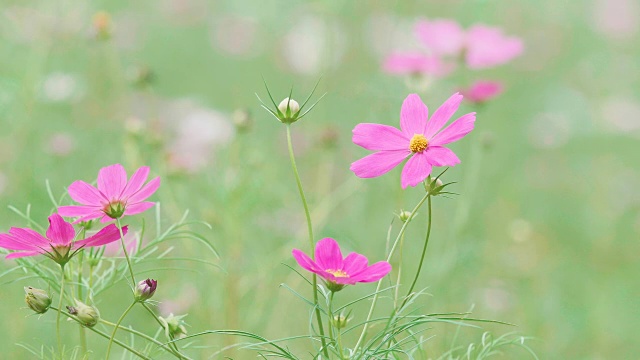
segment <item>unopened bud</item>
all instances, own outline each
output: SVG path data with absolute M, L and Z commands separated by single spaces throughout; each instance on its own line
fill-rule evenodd
M 39 314 L 45 313 L 49 308 L 52 302 L 52 301 L 47 292 L 43 290 L 34 288 L 29 286 L 24 288 L 26 294 L 25 296 L 25 300 L 28 306 L 35 312 Z
M 76 299 L 76 306 L 67 306 L 67 309 L 70 314 L 76 316 L 79 321 L 83 325 L 87 327 L 92 327 L 96 325 L 100 317 L 98 310 L 94 307 L 85 304 Z
M 404 223 L 410 220 L 412 215 L 413 214 L 409 211 L 401 210 L 399 214 L 398 215 L 399 219 Z
M 175 316 L 171 313 L 167 318 L 159 317 L 160 321 L 165 329 L 165 335 L 170 339 L 180 339 L 185 337 L 187 333 L 185 326 L 185 322 L 182 320 L 186 315 Z
M 157 281 L 153 279 L 148 279 L 140 281 L 134 291 L 134 293 L 136 300 L 142 302 L 147 300 L 151 298 L 154 294 L 156 290 L 157 286 Z
M 425 186 L 425 189 L 433 196 L 438 195 L 443 188 L 443 183 L 439 178 L 429 177 Z
M 348 316 L 342 315 L 344 314 L 334 315 L 332 322 L 333 326 L 337 329 L 342 329 L 346 327 L 348 323 L 349 319 Z
M 297 101 L 293 100 L 288 97 L 281 101 L 282 102 L 278 105 L 278 109 L 288 118 L 293 118 L 300 111 L 300 107 Z

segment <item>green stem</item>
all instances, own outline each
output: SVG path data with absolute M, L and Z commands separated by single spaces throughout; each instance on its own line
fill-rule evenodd
M 127 251 L 124 239 L 124 235 L 122 229 L 121 223 L 120 222 L 120 218 L 117 218 L 116 221 L 117 226 L 119 230 L 120 236 L 121 244 L 128 266 L 131 278 L 133 288 L 134 286 L 135 288 L 136 284 L 134 274 L 130 258 Z
M 311 254 L 311 258 L 315 260 L 315 251 L 313 231 L 312 223 L 310 213 L 296 164 L 292 143 L 290 126 L 288 123 L 286 129 L 288 148 L 291 164 L 295 177 L 300 197 L 304 208 L 307 224 Z M 327 359 L 329 359 L 329 354 L 326 345 L 324 332 L 318 300 L 317 278 L 316 274 L 313 274 L 312 279 L 313 292 L 315 312 L 323 351 Z
M 372 302 L 368 313 L 367 318 L 364 324 L 363 329 L 358 340 L 353 349 L 355 353 L 364 339 L 370 323 L 373 313 L 375 307 L 378 299 L 383 280 L 381 278 L 378 282 Z M 390 261 L 400 240 L 404 234 L 407 227 L 414 217 L 416 213 L 424 203 L 431 194 L 427 193 L 414 208 L 411 212 L 411 216 L 402 226 L 390 250 L 386 260 L 388 262 Z
M 337 333 L 337 337 L 333 336 L 332 329 L 335 325 L 331 323 L 334 319 L 333 308 L 333 304 L 334 292 L 331 292 L 328 309 L 329 319 L 328 327 L 329 329 L 329 335 L 332 341 L 336 341 L 336 347 L 337 345 L 339 355 L 341 360 L 345 359 L 341 343 L 340 334 L 340 330 L 339 326 L 335 327 Z
M 428 223 L 427 232 L 422 252 L 418 268 L 415 276 L 411 286 L 408 291 L 402 304 L 400 307 L 401 308 L 405 305 L 411 295 L 419 277 L 424 261 L 429 240 L 432 224 L 432 204 L 431 197 L 432 196 L 428 195 Z
M 110 355 L 111 348 L 115 338 L 115 335 L 121 323 L 124 319 L 130 310 L 134 307 L 137 302 L 138 301 L 133 301 L 129 306 L 123 313 L 118 320 L 110 337 L 109 340 L 108 346 L 105 358 L 105 360 L 108 360 Z
M 152 360 L 149 357 L 139 352 L 133 348 L 127 345 L 116 339 L 114 339 L 113 342 L 134 354 L 143 359 L 148 360 Z M 61 312 L 69 318 L 77 322 L 82 325 L 82 322 L 76 317 L 72 315 L 67 312 L 63 311 L 52 306 L 51 309 Z M 91 331 L 105 338 L 106 339 L 110 339 L 109 335 L 103 332 L 93 328 L 86 328 Z
M 394 308 L 398 307 L 397 306 L 400 285 L 402 272 L 403 250 L 404 238 L 404 234 L 403 234 L 400 241 L 400 245 L 398 264 L 398 269 L 396 285 L 394 299 Z
M 61 334 L 60 329 L 60 321 L 62 310 L 58 309 L 56 320 L 56 324 L 57 344 L 60 355 L 60 360 L 64 359 L 64 355 L 63 351 Z M 61 264 L 61 273 L 60 292 L 58 306 L 62 309 L 62 304 L 64 300 L 64 292 L 65 278 L 64 265 Z

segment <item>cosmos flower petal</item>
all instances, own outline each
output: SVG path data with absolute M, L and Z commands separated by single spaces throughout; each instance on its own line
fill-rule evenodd
M 431 172 L 432 166 L 429 162 L 425 152 L 420 153 L 415 153 L 407 162 L 404 167 L 402 171 L 401 178 L 401 185 L 404 190 L 408 186 L 415 186 L 423 181 Z
M 141 189 L 148 177 L 150 170 L 148 166 L 141 167 L 132 175 L 124 189 L 120 197 L 124 199 L 128 199 L 132 195 Z
M 358 274 L 354 275 L 351 279 L 360 282 L 372 282 L 377 281 L 381 279 L 388 274 L 391 270 L 391 266 L 388 262 L 384 261 L 380 261 L 370 266 Z
M 409 140 L 414 134 L 424 134 L 429 112 L 427 107 L 421 100 L 417 94 L 410 94 L 403 102 L 400 115 L 400 122 L 402 131 Z
M 453 166 L 460 163 L 459 159 L 452 150 L 444 147 L 429 147 L 425 153 L 428 162 L 433 166 L 440 166 L 438 167 L 447 166 Z
M 65 222 L 59 214 L 55 213 L 48 218 L 50 225 L 46 233 L 47 238 L 51 241 L 53 245 L 62 245 L 66 246 L 74 239 L 75 235 L 75 231 L 73 227 L 70 223 Z
M 149 197 L 159 189 L 160 183 L 160 176 L 153 179 L 138 191 L 129 197 L 128 202 L 130 204 L 132 204 L 143 201 Z
M 365 269 L 368 265 L 368 259 L 363 255 L 353 252 L 352 251 L 344 260 L 342 269 L 348 274 L 356 274 Z
M 84 246 L 91 247 L 104 245 L 116 241 L 120 240 L 120 234 L 119 230 L 115 224 L 110 224 L 102 229 L 94 235 L 83 240 L 78 241 L 74 243 L 74 247 L 78 248 Z M 125 236 L 128 231 L 128 227 L 123 225 L 122 231 Z
M 0 234 L 0 247 L 10 250 L 31 250 L 36 248 L 33 243 L 27 240 L 7 234 Z
M 8 231 L 14 238 L 19 238 L 23 241 L 28 242 L 32 244 L 32 248 L 49 248 L 50 244 L 49 240 L 44 237 L 35 231 L 31 229 L 27 228 L 17 228 L 13 227 Z
M 127 183 L 127 176 L 124 168 L 120 163 L 101 168 L 98 175 L 98 188 L 108 199 L 110 201 L 114 199 L 119 198 Z
M 43 253 L 42 251 L 27 251 L 25 252 L 14 252 L 7 255 L 6 258 L 7 259 L 21 258 L 24 257 L 35 256 L 39 255 Z
M 353 130 L 352 142 L 368 150 L 403 150 L 408 149 L 410 139 L 398 129 L 394 127 L 380 124 L 364 123 L 359 123 Z
M 321 269 L 326 270 L 330 269 L 334 270 L 338 270 L 342 269 L 343 259 L 341 251 L 339 246 L 335 240 L 331 238 L 325 238 L 317 242 L 315 250 L 315 257 L 316 263 Z
M 314 273 L 318 273 L 323 272 L 312 259 L 300 250 L 294 249 L 292 252 L 293 257 L 300 266 L 306 270 Z
M 389 171 L 402 162 L 405 158 L 412 153 L 408 150 L 381 151 L 371 154 L 351 164 L 350 170 L 354 172 L 357 177 L 364 178 L 369 178 L 381 176 Z
M 442 19 L 435 19 L 433 20 L 420 20 L 415 27 L 415 33 L 417 38 L 433 53 L 437 55 L 458 55 L 464 46 L 466 35 L 460 24 L 452 20 Z
M 474 129 L 474 126 L 476 118 L 476 112 L 472 113 L 469 113 L 462 116 L 453 122 L 446 128 L 440 132 L 435 135 L 431 140 L 430 145 L 439 146 L 447 144 L 458 140 L 465 136 Z
M 451 117 L 457 110 L 463 98 L 463 96 L 458 93 L 455 93 L 448 99 L 436 110 L 427 124 L 424 133 L 425 137 L 429 140 L 448 122 Z
M 74 182 L 69 186 L 68 191 L 71 198 L 75 201 L 82 204 L 89 205 L 99 205 L 107 201 L 103 194 L 101 194 L 99 190 L 87 183 L 79 180 Z
M 154 206 L 156 204 L 153 202 L 142 202 L 131 205 L 127 205 L 125 210 L 124 215 L 132 215 L 144 212 L 145 211 Z

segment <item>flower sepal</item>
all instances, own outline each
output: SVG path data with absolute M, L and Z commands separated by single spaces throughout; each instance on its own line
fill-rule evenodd
M 265 86 L 273 107 L 273 109 L 263 102 L 261 98 L 256 94 L 257 97 L 260 102 L 262 107 L 270 113 L 282 123 L 289 125 L 301 119 L 315 107 L 324 96 L 323 94 L 317 101 L 304 111 L 303 110 L 315 91 L 319 83 L 319 79 L 318 81 L 309 95 L 304 102 L 300 105 L 297 101 L 292 99 L 292 93 L 293 89 L 290 91 L 289 96 L 284 99 L 277 105 L 266 83 Z

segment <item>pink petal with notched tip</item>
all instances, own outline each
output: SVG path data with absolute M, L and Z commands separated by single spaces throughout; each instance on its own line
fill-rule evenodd
M 342 270 L 349 275 L 358 273 L 366 268 L 368 264 L 368 259 L 363 255 L 353 252 L 352 252 L 343 260 Z
M 424 136 L 429 140 L 448 122 L 451 117 L 457 110 L 463 98 L 463 96 L 458 93 L 455 93 L 448 99 L 436 110 L 427 124 L 424 132 Z
M 319 273 L 323 272 L 313 260 L 303 252 L 297 249 L 293 249 L 292 254 L 297 263 L 303 268 L 308 271 L 319 274 Z
M 433 146 L 435 147 L 429 147 L 425 152 L 425 156 L 427 157 L 427 161 L 433 166 L 440 166 L 438 167 L 447 166 L 453 166 L 460 163 L 459 159 L 454 152 L 447 148 Z
M 391 266 L 388 262 L 384 261 L 380 261 L 370 266 L 361 272 L 353 276 L 351 280 L 358 282 L 372 282 L 377 281 L 381 279 L 387 275 L 391 270 Z
M 401 185 L 404 190 L 408 186 L 415 186 L 424 180 L 431 172 L 432 167 L 428 160 L 428 158 L 424 152 L 420 153 L 415 153 L 407 162 L 404 167 L 402 171 L 401 178 Z
M 356 176 L 363 178 L 370 178 L 379 176 L 386 173 L 402 162 L 405 158 L 412 153 L 408 150 L 382 151 L 374 153 L 352 163 L 349 169 L 354 172 Z
M 403 102 L 400 115 L 400 123 L 402 131 L 409 140 L 416 134 L 424 134 L 425 128 L 426 127 L 429 113 L 427 106 L 423 103 L 417 94 L 410 94 Z
M 78 181 L 73 182 L 68 188 L 68 191 L 71 198 L 75 201 L 82 204 L 89 205 L 100 205 L 108 202 L 104 195 L 97 189 L 89 184 L 83 181 Z
M 408 149 L 410 139 L 398 129 L 394 127 L 380 124 L 364 123 L 359 123 L 353 130 L 353 134 L 352 141 L 356 144 L 368 150 L 403 150 Z
M 335 240 L 330 238 L 325 238 L 317 242 L 315 250 L 315 262 L 321 269 L 326 270 L 330 269 L 333 270 L 338 270 L 342 268 L 343 257 L 339 246 Z
M 50 225 L 46 233 L 47 238 L 54 244 L 61 245 L 68 245 L 75 237 L 76 233 L 73 227 L 70 223 L 65 222 L 59 214 L 55 213 L 48 218 Z
M 473 113 L 469 113 L 462 116 L 453 122 L 446 128 L 434 136 L 431 140 L 430 145 L 439 146 L 447 144 L 458 140 L 465 136 L 474 129 L 475 120 L 476 120 L 475 112 Z
M 160 183 L 160 176 L 153 179 L 138 191 L 136 192 L 127 199 L 126 198 L 128 204 L 132 204 L 137 203 L 143 201 L 149 197 L 159 189 Z
M 131 205 L 127 205 L 125 209 L 124 215 L 132 215 L 144 212 L 145 211 L 154 206 L 156 204 L 153 202 L 140 202 L 142 203 L 138 203 Z
M 74 243 L 74 248 L 83 247 L 81 246 L 91 247 L 104 245 L 118 240 L 120 239 L 120 234 L 119 230 L 115 224 L 110 224 L 91 237 L 78 241 Z M 125 236 L 128 231 L 128 227 L 123 225 L 122 231 Z
M 98 189 L 106 196 L 109 201 L 119 198 L 127 183 L 127 176 L 124 168 L 120 163 L 101 168 L 98 175 Z
M 147 166 L 143 166 L 138 169 L 131 177 L 128 182 L 121 195 L 121 198 L 127 199 L 134 194 L 140 190 L 147 179 L 150 171 L 150 168 Z

